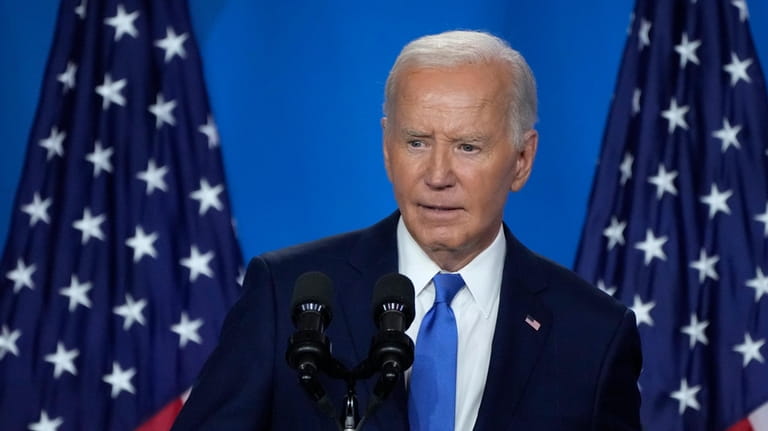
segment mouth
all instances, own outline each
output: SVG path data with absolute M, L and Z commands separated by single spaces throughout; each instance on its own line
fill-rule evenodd
M 421 203 L 417 205 L 422 209 L 426 210 L 430 212 L 438 213 L 448 213 L 461 210 L 464 208 L 457 206 L 445 205 L 441 205 L 421 204 Z

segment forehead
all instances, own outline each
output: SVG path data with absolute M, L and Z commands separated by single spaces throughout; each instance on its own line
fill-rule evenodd
M 475 110 L 487 107 L 498 107 L 505 110 L 509 100 L 511 79 L 508 69 L 497 63 L 484 63 L 482 64 L 467 64 L 450 67 L 414 67 L 404 70 L 395 88 L 396 109 L 403 109 L 407 111 L 409 107 L 417 107 L 421 109 L 468 109 Z

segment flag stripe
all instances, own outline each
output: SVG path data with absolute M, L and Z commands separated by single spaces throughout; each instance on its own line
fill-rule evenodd
M 135 430 L 137 431 L 166 431 L 170 429 L 176 417 L 182 409 L 184 403 L 181 397 L 177 398 L 170 402 L 152 417 Z
M 749 415 L 749 421 L 754 431 L 768 431 L 768 402 L 763 404 Z

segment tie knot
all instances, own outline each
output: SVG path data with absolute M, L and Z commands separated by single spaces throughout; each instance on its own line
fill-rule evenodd
M 435 286 L 435 303 L 443 302 L 449 304 L 450 304 L 456 293 L 466 284 L 460 274 L 438 273 L 432 278 Z

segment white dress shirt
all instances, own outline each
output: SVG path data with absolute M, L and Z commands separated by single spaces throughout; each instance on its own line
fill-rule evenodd
M 457 322 L 458 344 L 456 391 L 455 430 L 471 430 L 474 426 L 478 414 L 487 376 L 499 303 L 499 295 L 503 272 L 506 247 L 502 226 L 492 244 L 459 271 L 466 284 L 455 296 L 451 304 Z M 398 270 L 413 281 L 415 292 L 415 318 L 406 333 L 418 344 L 417 336 L 423 317 L 433 305 L 435 293 L 432 277 L 443 270 L 429 258 L 412 237 L 401 218 L 397 226 Z M 410 377 L 410 369 L 405 372 L 406 384 Z

